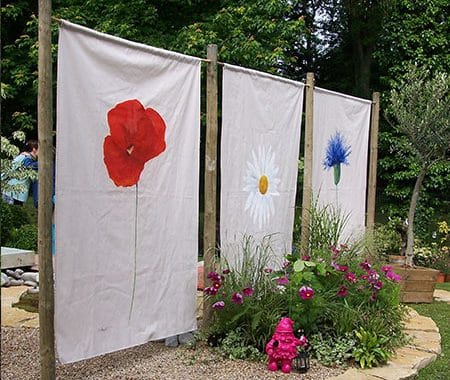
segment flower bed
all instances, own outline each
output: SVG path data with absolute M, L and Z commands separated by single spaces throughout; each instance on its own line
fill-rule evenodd
M 334 246 L 312 250 L 310 256 L 289 255 L 278 268 L 269 267 L 270 257 L 270 239 L 265 239 L 258 245 L 250 238 L 245 238 L 242 247 L 242 260 L 233 267 L 223 260 L 217 271 L 208 274 L 209 283 L 203 292 L 210 298 L 214 314 L 214 323 L 207 332 L 209 342 L 219 347 L 227 356 L 244 359 L 263 359 L 265 346 L 270 340 L 276 325 L 282 317 L 290 317 L 294 322 L 294 330 L 299 338 L 304 333 L 311 343 L 308 348 L 312 355 L 328 365 L 347 363 L 350 359 L 365 367 L 370 367 L 386 362 L 395 348 L 405 340 L 402 325 L 404 309 L 400 303 L 400 276 L 394 272 L 393 268 L 365 257 L 360 246 L 351 248 L 345 245 Z

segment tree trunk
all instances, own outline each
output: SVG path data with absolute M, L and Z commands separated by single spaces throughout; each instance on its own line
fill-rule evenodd
M 428 165 L 426 163 L 422 168 L 416 181 L 411 199 L 410 206 L 408 214 L 407 242 L 406 253 L 406 266 L 413 266 L 413 260 L 414 234 L 414 223 L 415 213 L 419 196 L 419 192 L 428 169 Z

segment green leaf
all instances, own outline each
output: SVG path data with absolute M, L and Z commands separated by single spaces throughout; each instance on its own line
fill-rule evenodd
M 305 266 L 305 261 L 301 260 L 297 260 L 294 264 L 294 271 L 298 272 L 302 272 L 304 270 Z

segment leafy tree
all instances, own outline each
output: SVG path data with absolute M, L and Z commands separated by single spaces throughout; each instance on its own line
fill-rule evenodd
M 385 18 L 382 27 L 383 32 L 380 36 L 374 56 L 374 85 L 382 92 L 388 92 L 394 82 L 406 72 L 409 65 L 414 64 L 427 68 L 432 72 L 450 72 L 450 41 L 447 37 L 450 33 L 450 22 L 448 18 L 448 0 L 432 0 L 425 2 L 418 2 L 411 0 L 397 0 L 396 5 Z M 381 118 L 379 141 L 378 181 L 379 191 L 378 203 L 381 216 L 399 217 L 407 214 L 409 195 L 419 171 L 418 165 L 410 156 L 409 151 L 404 149 L 404 136 Z M 421 239 L 429 237 L 426 230 L 434 228 L 435 223 L 431 223 L 432 219 L 448 217 L 450 210 L 450 201 L 447 190 L 450 186 L 450 161 L 435 163 L 429 170 L 421 191 L 421 200 L 416 210 L 417 216 L 415 226 L 416 233 L 422 234 Z M 382 96 L 382 110 L 388 106 L 389 96 Z
M 411 66 L 403 79 L 399 81 L 391 92 L 388 114 L 394 117 L 397 123 L 394 128 L 405 136 L 405 143 L 402 148 L 410 153 L 418 170 L 415 186 L 412 193 L 408 215 L 407 245 L 406 250 L 407 264 L 412 266 L 414 238 L 414 219 L 422 183 L 427 173 L 434 164 L 445 161 L 450 151 L 450 122 L 449 118 L 450 100 L 449 86 L 450 82 L 448 74 L 439 72 L 431 77 L 428 70 Z

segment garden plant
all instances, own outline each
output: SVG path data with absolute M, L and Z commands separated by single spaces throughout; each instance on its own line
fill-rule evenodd
M 300 257 L 296 252 L 286 255 L 284 262 L 272 267 L 268 265 L 275 262 L 271 249 L 271 237 L 266 237 L 258 245 L 253 237 L 244 237 L 241 247 L 241 260 L 231 266 L 225 259 L 219 260 L 217 271 L 207 274 L 210 282 L 204 291 L 210 299 L 214 314 L 214 322 L 207 332 L 209 342 L 229 357 L 245 359 L 264 359 L 264 347 L 269 340 L 278 321 L 283 317 L 289 317 L 295 322 L 294 329 L 299 337 L 304 334 L 309 341 L 308 351 L 325 365 L 341 365 L 353 360 L 363 367 L 371 367 L 386 362 L 395 348 L 402 344 L 405 338 L 402 328 L 404 309 L 400 302 L 400 277 L 361 242 L 339 243 L 340 233 L 345 224 L 340 213 L 327 208 L 312 210 L 311 239 L 310 254 Z

